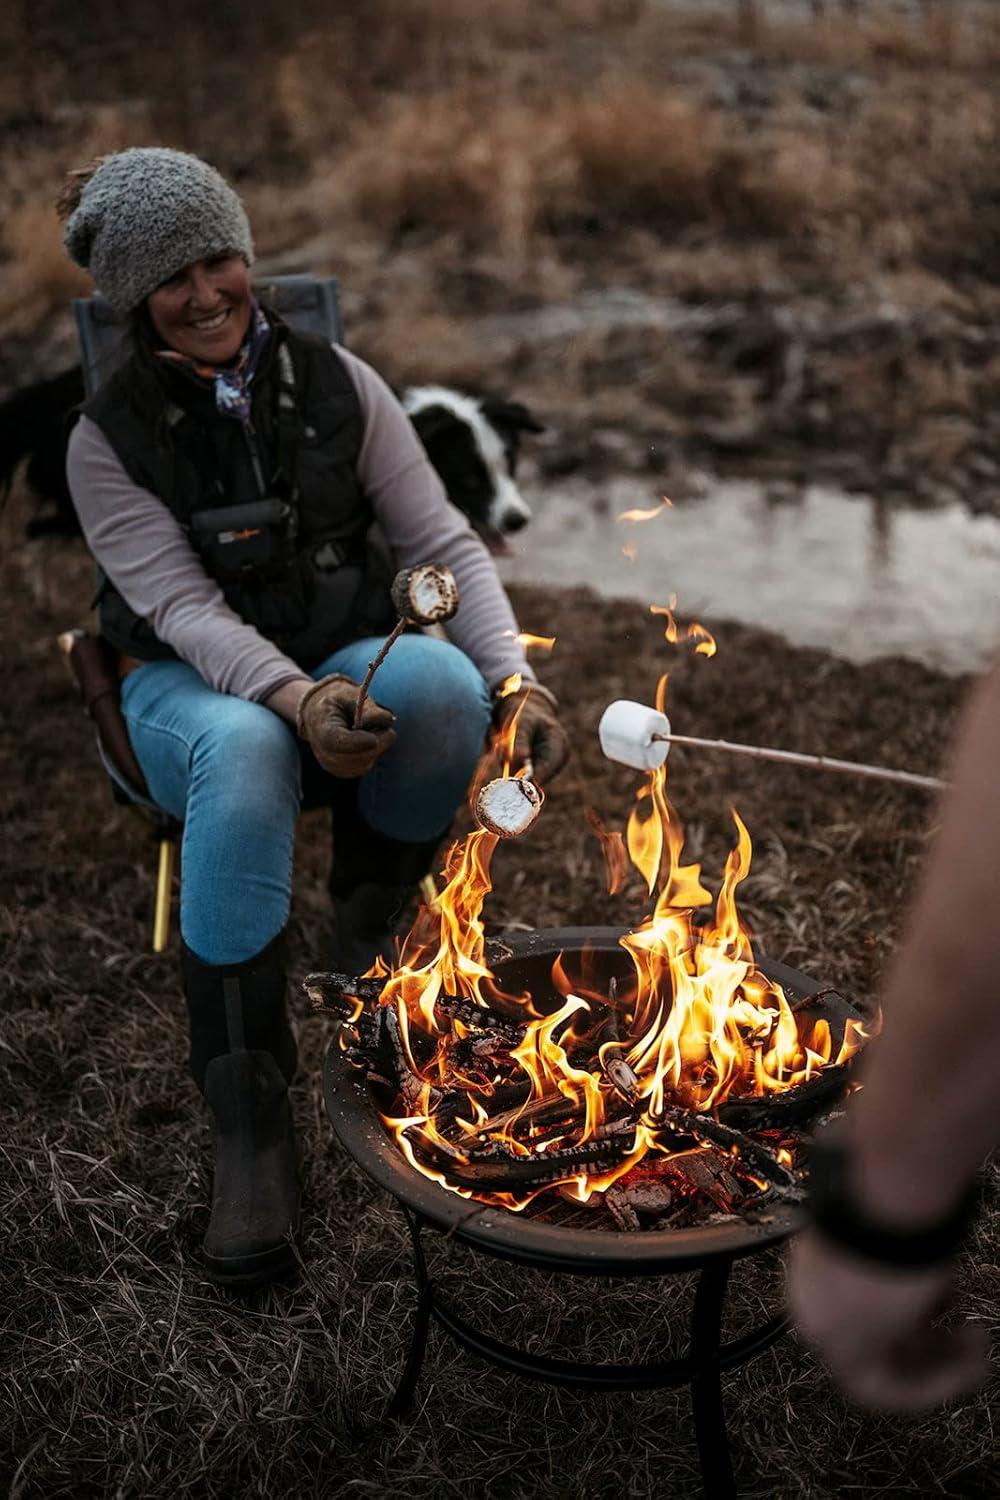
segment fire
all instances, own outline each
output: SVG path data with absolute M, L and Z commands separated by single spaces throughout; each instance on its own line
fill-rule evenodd
M 621 890 L 625 882 L 628 864 L 628 855 L 622 834 L 616 830 L 609 830 L 594 809 L 586 806 L 585 815 L 590 826 L 600 842 L 605 862 L 606 882 L 609 894 L 614 895 Z
M 639 523 L 653 519 L 663 514 L 667 508 L 672 508 L 673 502 L 665 495 L 660 498 L 660 504 L 648 509 L 635 508 L 623 511 L 615 518 L 619 521 Z
M 865 1037 L 858 1024 L 849 1022 L 836 1047 L 827 1021 L 796 1012 L 780 986 L 756 967 L 751 938 L 738 913 L 737 891 L 751 869 L 752 838 L 734 810 L 735 835 L 714 905 L 698 864 L 686 857 L 684 829 L 668 796 L 666 766 L 653 771 L 637 794 L 624 839 L 588 813 L 605 849 L 610 882 L 621 884 L 626 860 L 641 874 L 651 898 L 649 914 L 620 940 L 628 979 L 601 986 L 583 965 L 556 960 L 546 995 L 502 993 L 488 963 L 482 914 L 498 839 L 480 828 L 451 848 L 443 871 L 445 882 L 434 911 L 422 909 L 392 970 L 372 971 L 385 982 L 377 1004 L 390 1010 L 402 1108 L 382 1117 L 413 1167 L 455 1192 L 518 1210 L 553 1189 L 582 1204 L 610 1190 L 644 1161 L 696 1166 L 698 1153 L 708 1149 L 692 1120 L 724 1133 L 718 1112 L 730 1101 L 767 1098 L 805 1084 L 824 1068 L 847 1061 Z M 511 724 L 499 748 L 507 776 L 516 726 Z M 482 1186 L 499 1162 L 514 1186 Z M 738 1171 L 741 1151 L 724 1145 L 724 1159 Z M 745 1181 L 762 1187 L 750 1160 L 742 1163 Z M 710 921 L 698 926 L 692 914 L 712 904 Z M 772 1158 L 776 1170 L 787 1171 L 788 1150 Z M 665 701 L 666 677 L 657 688 L 658 707 Z
M 674 645 L 680 640 L 696 640 L 695 652 L 710 658 L 716 654 L 717 646 L 714 638 L 706 628 L 696 622 L 692 622 L 685 627 L 683 637 L 673 615 L 677 606 L 677 595 L 672 593 L 668 606 L 650 605 L 650 613 L 666 617 L 665 639 Z
M 526 649 L 540 649 L 551 653 L 556 643 L 556 638 L 539 635 L 525 631 L 516 634 L 512 631 L 507 633 Z

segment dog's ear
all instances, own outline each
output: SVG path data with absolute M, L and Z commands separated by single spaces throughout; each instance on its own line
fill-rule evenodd
M 425 445 L 434 442 L 443 435 L 463 425 L 453 412 L 443 405 L 435 404 L 423 408 L 417 412 L 410 415 L 410 420 Z
M 481 400 L 480 408 L 484 416 L 499 429 L 506 428 L 512 431 L 538 433 L 545 431 L 545 425 L 537 420 L 524 404 L 487 397 Z

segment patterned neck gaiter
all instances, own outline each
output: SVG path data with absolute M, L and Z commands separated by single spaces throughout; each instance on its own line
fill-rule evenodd
M 251 407 L 251 386 L 270 332 L 270 327 L 258 302 L 254 298 L 247 336 L 233 364 L 227 368 L 200 363 L 173 350 L 166 349 L 157 351 L 157 356 L 172 363 L 200 381 L 212 383 L 216 408 L 219 414 L 244 422 L 249 419 Z

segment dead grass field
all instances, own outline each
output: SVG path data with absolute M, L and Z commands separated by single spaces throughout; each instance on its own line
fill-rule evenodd
M 995 462 L 1000 382 L 998 122 L 995 76 L 1000 53 L 1000 12 L 969 0 L 902 9 L 885 1 L 812 11 L 760 1 L 755 26 L 740 26 L 738 5 L 685 5 L 667 0 L 499 0 L 487 9 L 451 0 L 371 0 L 362 19 L 308 0 L 238 12 L 172 0 L 170 42 L 156 41 L 160 8 L 131 0 L 127 29 L 111 9 L 47 0 L 33 10 L 31 36 L 14 8 L 0 22 L 0 388 L 10 388 L 73 357 L 66 301 L 87 283 L 64 257 L 50 206 L 64 170 L 102 151 L 163 140 L 201 152 L 233 177 L 248 200 L 263 267 L 337 272 L 344 285 L 351 344 L 397 381 L 434 380 L 515 389 L 567 436 L 561 465 L 602 456 L 588 435 L 612 424 L 635 437 L 633 462 L 664 437 L 681 463 L 831 477 L 859 488 L 895 488 L 926 504 L 959 498 L 979 510 L 1000 512 L 1000 475 Z M 581 321 L 563 337 L 521 324 L 503 331 L 503 318 L 560 305 L 570 311 L 623 290 L 652 303 L 649 319 Z M 713 327 L 675 335 L 654 316 L 662 308 L 713 312 Z
M 207 1129 L 184 1065 L 184 1023 L 173 948 L 160 958 L 148 952 L 153 852 L 145 827 L 110 802 L 88 731 L 54 648 L 55 631 L 85 616 L 90 569 L 73 543 L 21 543 L 11 512 L 0 579 L 0 627 L 8 655 L 0 767 L 5 798 L 0 919 L 0 1205 L 6 1245 L 0 1277 L 0 1471 L 17 1500 L 81 1495 L 466 1497 L 687 1496 L 697 1493 L 695 1449 L 684 1392 L 584 1399 L 498 1375 L 434 1337 L 412 1427 L 383 1422 L 379 1413 L 402 1361 L 408 1325 L 407 1244 L 399 1213 L 342 1156 L 321 1113 L 320 1064 L 330 1029 L 296 1002 L 303 1063 L 294 1101 L 303 1142 L 307 1198 L 300 1282 L 245 1306 L 222 1298 L 201 1276 L 197 1251 L 207 1218 Z M 623 825 L 634 778 L 600 759 L 594 728 L 601 708 L 616 695 L 644 696 L 670 666 L 672 711 L 707 735 L 731 732 L 735 717 L 744 736 L 935 772 L 963 685 L 898 660 L 856 668 L 753 630 L 724 626 L 711 662 L 666 647 L 659 624 L 639 606 L 602 602 L 585 592 L 516 591 L 524 625 L 559 637 L 544 675 L 560 696 L 577 751 L 530 836 L 497 855 L 490 924 L 629 920 L 642 909 L 639 887 L 607 897 L 600 851 L 581 813 L 584 796 L 611 826 Z M 743 905 L 765 950 L 867 1002 L 873 995 L 934 816 L 924 796 L 904 790 L 677 753 L 671 791 L 687 825 L 690 849 L 717 883 L 736 805 L 752 830 L 756 854 Z M 990 1390 L 919 1421 L 873 1418 L 849 1409 L 791 1338 L 725 1383 L 741 1494 L 746 1497 L 995 1496 L 997 1479 Z M 564 1284 L 438 1245 L 434 1256 L 450 1293 L 497 1333 L 555 1353 L 579 1348 L 602 1360 L 648 1358 L 679 1346 L 691 1292 L 686 1283 Z M 313 813 L 302 820 L 291 936 L 295 979 L 321 964 L 327 930 L 325 821 Z M 962 1312 L 995 1329 L 1000 1282 L 994 1209 L 962 1268 Z M 776 1255 L 734 1273 L 733 1331 L 781 1296 Z

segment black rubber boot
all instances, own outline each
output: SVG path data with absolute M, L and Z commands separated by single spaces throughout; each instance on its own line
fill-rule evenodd
M 334 811 L 334 857 L 329 885 L 335 908 L 336 930 L 332 960 L 334 968 L 350 974 L 364 974 L 378 955 L 390 964 L 395 956 L 395 939 L 398 925 L 420 881 L 431 869 L 438 849 L 448 830 L 429 841 L 414 844 L 396 840 L 373 830 L 350 803 L 341 803 Z
M 211 1110 L 214 1123 L 214 1159 L 212 1212 L 204 1243 L 205 1268 L 210 1278 L 221 1285 L 249 1291 L 285 1276 L 296 1264 L 291 1241 L 299 1216 L 299 1190 L 296 1153 L 288 1090 L 296 1065 L 296 1046 L 286 1017 L 283 945 L 280 937 L 259 954 L 239 965 L 207 966 L 182 944 L 182 972 L 190 1019 L 192 1073 Z
M 390 966 L 395 957 L 397 927 L 414 890 L 412 885 L 364 883 L 353 888 L 347 887 L 334 894 L 336 929 L 332 959 L 334 969 L 352 975 L 364 974 L 379 956 Z

